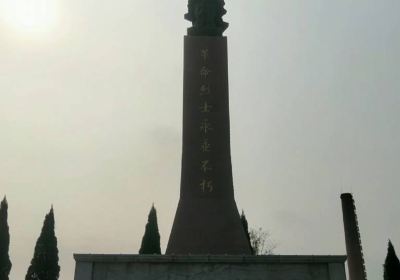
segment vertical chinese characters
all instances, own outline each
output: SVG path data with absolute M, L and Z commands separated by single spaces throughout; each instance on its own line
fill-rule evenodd
M 201 161 L 199 165 L 201 171 L 202 177 L 199 184 L 200 188 L 203 193 L 211 193 L 214 188 L 212 178 L 211 179 L 212 163 L 208 157 L 212 147 L 208 137 L 213 131 L 213 126 L 208 115 L 212 112 L 213 107 L 210 103 L 209 97 L 211 94 L 211 89 L 209 81 L 209 78 L 212 72 L 212 71 L 208 66 L 209 52 L 209 48 L 204 48 L 200 50 L 200 55 L 202 63 L 201 68 L 199 72 L 201 83 L 199 90 L 200 100 L 199 110 L 201 115 L 202 115 L 200 123 L 200 131 L 203 137 L 203 139 L 200 144 L 200 150 L 202 154 Z

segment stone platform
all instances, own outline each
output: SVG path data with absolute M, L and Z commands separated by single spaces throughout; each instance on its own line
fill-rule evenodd
M 344 263 L 347 256 L 303 256 L 287 255 L 253 256 L 213 255 L 205 256 L 197 255 L 110 255 L 74 254 L 76 262 L 75 280 L 173 280 L 177 279 L 206 280 L 302 280 L 346 280 Z

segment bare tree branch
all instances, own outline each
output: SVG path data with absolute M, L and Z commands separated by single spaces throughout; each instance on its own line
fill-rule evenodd
M 277 246 L 276 242 L 272 240 L 269 232 L 264 230 L 260 227 L 256 229 L 252 228 L 251 228 L 249 232 L 251 245 L 253 249 L 254 254 L 257 255 L 272 255 Z

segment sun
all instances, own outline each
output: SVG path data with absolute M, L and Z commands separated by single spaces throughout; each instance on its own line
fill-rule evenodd
M 41 33 L 50 31 L 55 25 L 57 21 L 57 15 L 58 9 L 57 4 L 57 0 L 0 0 L 0 10 L 1 22 L 3 22 L 9 27 L 15 29 L 15 31 L 25 33 Z

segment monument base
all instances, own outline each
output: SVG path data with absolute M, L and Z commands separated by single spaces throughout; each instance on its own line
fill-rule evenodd
M 287 255 L 253 256 L 213 255 L 205 256 L 199 255 L 106 255 L 75 254 L 74 257 L 76 261 L 75 280 L 157 280 L 173 280 L 177 279 L 206 280 L 278 280 L 346 280 L 344 263 L 347 256 L 293 256 Z

